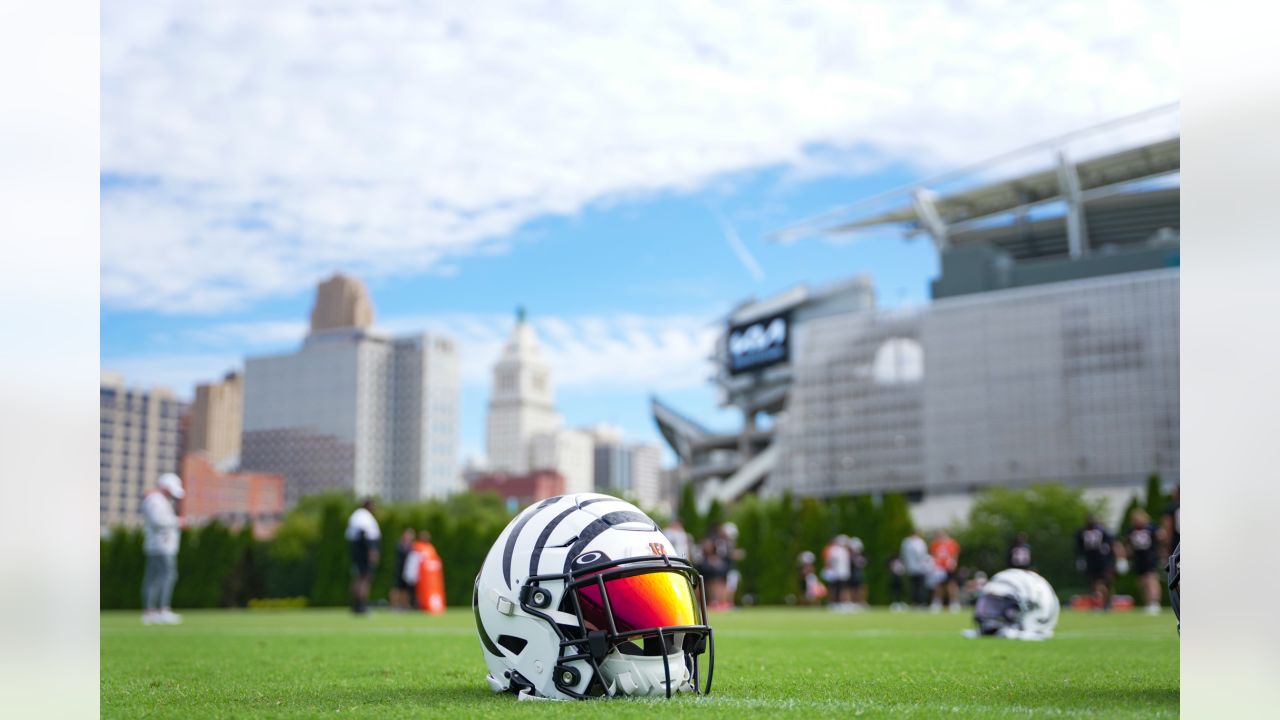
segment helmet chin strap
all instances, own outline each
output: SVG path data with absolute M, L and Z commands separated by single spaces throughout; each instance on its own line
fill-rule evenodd
M 690 689 L 691 676 L 686 665 L 683 650 L 665 656 L 665 668 L 663 656 L 645 656 L 627 655 L 614 648 L 600 665 L 600 672 L 609 696 L 664 696 L 668 694 L 666 677 L 669 671 L 672 694 Z

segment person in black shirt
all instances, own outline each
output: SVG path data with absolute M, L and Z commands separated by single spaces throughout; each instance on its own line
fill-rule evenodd
M 1075 540 L 1078 568 L 1084 571 L 1094 598 L 1094 607 L 1100 609 L 1110 609 L 1111 595 L 1111 585 L 1115 572 L 1114 538 L 1098 521 L 1094 516 L 1090 515 L 1087 519 L 1085 526 L 1076 532 Z
M 1028 541 L 1027 533 L 1023 532 L 1019 532 L 1010 546 L 1007 555 L 1007 567 L 1012 568 L 1026 570 L 1030 570 L 1033 568 L 1031 556 L 1031 547 Z
M 1135 508 L 1130 515 L 1129 529 L 1124 539 L 1128 558 L 1142 590 L 1148 614 L 1159 614 L 1160 608 L 1161 591 L 1157 574 L 1157 569 L 1160 563 L 1158 546 L 1160 531 L 1145 511 L 1140 508 Z

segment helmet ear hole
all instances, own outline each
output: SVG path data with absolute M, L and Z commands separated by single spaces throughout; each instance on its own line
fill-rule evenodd
M 546 609 L 551 605 L 552 599 L 550 590 L 539 586 L 526 586 L 521 590 L 522 602 L 538 609 Z
M 520 654 L 528 644 L 528 640 L 520 637 L 504 634 L 497 637 L 497 643 L 504 648 L 516 655 Z
M 555 679 L 556 684 L 562 688 L 574 688 L 581 681 L 581 674 L 577 669 L 567 665 L 557 665 L 555 669 L 556 674 Z

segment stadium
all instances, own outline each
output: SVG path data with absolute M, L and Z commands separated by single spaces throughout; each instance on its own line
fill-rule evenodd
M 676 703 L 662 711 L 702 717 L 765 715 L 1177 717 L 1179 627 L 1172 615 L 1066 610 L 1074 586 L 1045 587 L 1050 632 L 1025 642 L 966 638 L 997 580 L 964 584 L 964 612 L 897 612 L 901 591 L 884 568 L 912 527 L 930 530 L 961 522 L 989 488 L 1028 489 L 1055 482 L 1076 506 L 1117 509 L 1152 485 L 1177 486 L 1178 476 L 1179 141 L 1167 108 L 1006 154 L 990 162 L 799 221 L 775 233 L 776 242 L 799 242 L 812 235 L 875 232 L 926 236 L 936 249 L 940 271 L 925 307 L 877 308 L 875 284 L 865 275 L 736 304 L 715 343 L 713 381 L 723 405 L 741 411 L 741 428 L 717 432 L 653 396 L 652 416 L 677 459 L 675 479 L 694 499 L 676 512 L 694 540 L 707 534 L 703 552 L 679 549 L 673 531 L 626 502 L 596 495 L 547 498 L 512 516 L 503 504 L 461 495 L 379 509 L 382 536 L 371 541 L 382 557 L 396 557 L 400 529 L 428 527 L 439 551 L 432 612 L 392 612 L 378 603 L 358 621 L 333 608 L 346 602 L 348 551 L 339 538 L 352 498 L 316 496 L 290 511 L 269 543 L 215 529 L 185 530 L 177 605 L 248 604 L 250 611 L 189 610 L 176 628 L 141 628 L 134 609 L 103 612 L 101 696 L 103 716 L 282 717 L 414 715 L 500 717 L 546 714 L 545 704 L 516 702 L 511 693 L 543 697 L 543 660 L 527 654 L 542 641 L 518 618 L 539 615 L 538 588 L 557 588 L 559 563 L 603 556 L 604 540 L 615 536 L 609 554 L 635 555 L 643 573 L 684 568 L 698 597 L 687 623 L 714 628 L 714 689 L 702 684 L 705 659 L 689 654 L 689 690 L 671 698 L 555 705 L 553 712 L 624 717 L 653 714 L 655 701 Z M 807 596 L 816 568 L 797 581 L 795 561 L 822 564 L 847 529 L 864 536 L 870 605 Z M 135 534 L 103 539 L 103 607 L 133 608 L 142 572 Z M 572 614 L 561 614 L 556 688 L 608 695 L 616 685 L 591 685 L 595 648 L 573 656 Z M 740 580 L 723 607 L 707 601 L 718 538 L 733 523 Z M 401 585 L 381 566 L 367 575 L 366 598 L 379 598 Z M 671 688 L 671 666 L 650 666 L 653 683 Z
M 1164 107 L 1079 131 L 795 222 L 773 234 L 776 242 L 789 243 L 820 235 L 870 234 L 869 242 L 893 242 L 892 232 L 925 237 L 936 250 L 940 274 L 931 282 L 931 302 L 922 307 L 878 308 L 873 280 L 863 275 L 816 288 L 802 285 L 769 298 L 741 300 L 725 319 L 714 355 L 714 382 L 721 404 L 740 413 L 743 423 L 736 430 L 712 430 L 655 396 L 652 415 L 679 462 L 677 480 L 694 484 L 701 509 L 753 493 L 824 497 L 844 493 L 906 493 L 917 524 L 940 528 L 967 515 L 974 491 L 1055 481 L 1076 487 L 1118 509 L 1155 475 L 1166 489 L 1179 484 L 1179 145 L 1175 107 Z

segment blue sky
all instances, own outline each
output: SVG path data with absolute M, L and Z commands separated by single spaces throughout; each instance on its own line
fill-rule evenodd
M 103 5 L 102 363 L 138 384 L 166 384 L 185 394 L 251 355 L 288 350 L 301 339 L 315 281 L 338 269 L 361 276 L 371 289 L 379 325 L 394 331 L 422 329 L 453 335 L 463 346 L 463 455 L 482 448 L 488 373 L 518 303 L 527 306 L 551 361 L 561 411 L 570 425 L 610 422 L 635 439 L 657 439 L 646 406 L 652 392 L 714 424 L 733 420 L 717 410 L 704 359 L 718 319 L 736 300 L 868 272 L 884 305 L 924 302 L 937 264 L 929 242 L 884 235 L 852 242 L 818 238 L 785 245 L 766 242 L 766 234 L 809 215 L 1027 143 L 1176 99 L 1176 15 L 1159 2 L 1061 3 L 1032 12 L 1020 3 L 822 4 L 744 8 L 739 4 L 633 4 L 604 13 L 593 3 L 447 8 L 411 6 L 227 2 L 155 6 Z M 752 257 L 743 260 L 725 238 L 724 219 Z

